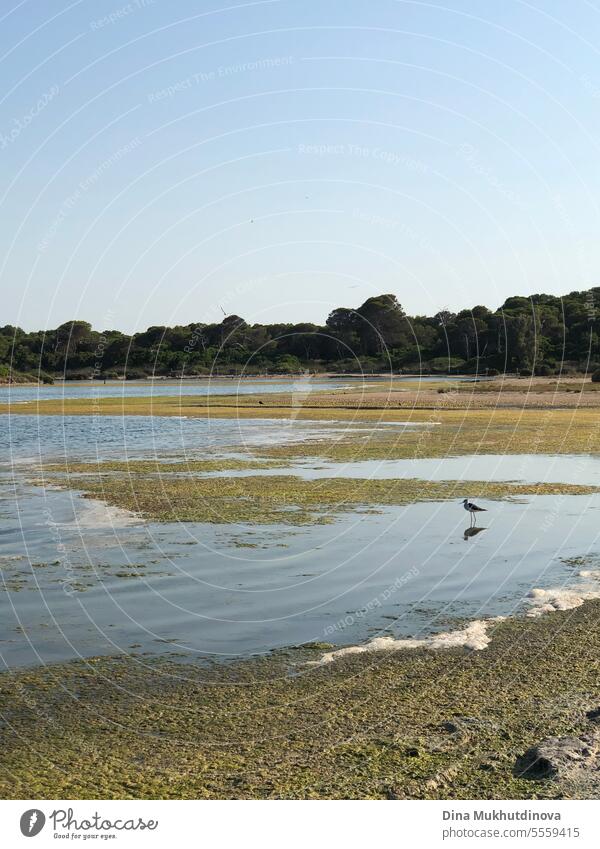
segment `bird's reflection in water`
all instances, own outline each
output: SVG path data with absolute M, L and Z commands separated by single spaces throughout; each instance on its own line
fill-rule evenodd
M 463 537 L 465 541 L 466 541 L 487 529 L 483 527 L 471 526 L 464 530 L 464 534 Z

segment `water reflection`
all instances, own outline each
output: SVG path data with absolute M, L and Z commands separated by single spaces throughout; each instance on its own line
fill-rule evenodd
M 463 535 L 464 540 L 466 541 L 470 538 L 474 536 L 487 529 L 483 527 L 479 527 L 472 525 L 465 529 Z
M 0 489 L 0 663 L 5 666 L 38 664 L 104 654 L 143 653 L 208 657 L 240 657 L 314 641 L 330 642 L 336 646 L 358 644 L 384 632 L 397 638 L 420 636 L 438 631 L 448 616 L 464 619 L 509 615 L 532 588 L 550 589 L 577 581 L 577 570 L 562 561 L 595 550 L 600 496 L 532 496 L 527 504 L 507 501 L 495 504 L 492 535 L 467 548 L 461 544 L 484 529 L 480 527 L 457 531 L 456 516 L 444 502 L 420 502 L 404 507 L 385 507 L 380 514 L 341 514 L 334 524 L 253 526 L 193 523 L 152 523 L 122 526 L 108 509 L 73 492 L 32 487 L 11 476 Z M 416 573 L 405 571 L 408 563 L 428 564 Z

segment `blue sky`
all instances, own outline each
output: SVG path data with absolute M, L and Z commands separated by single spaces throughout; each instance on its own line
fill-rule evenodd
M 600 10 L 590 2 L 451 0 L 445 4 L 376 0 L 278 0 L 223 6 L 200 0 L 9 1 L 0 3 L 0 156 L 2 323 L 40 330 L 73 318 L 90 320 L 96 329 L 144 330 L 149 325 L 217 321 L 223 308 L 252 322 L 323 321 L 333 306 L 356 306 L 373 294 L 392 291 L 411 315 L 483 304 L 496 308 L 509 294 L 562 293 L 597 285 L 600 254 Z

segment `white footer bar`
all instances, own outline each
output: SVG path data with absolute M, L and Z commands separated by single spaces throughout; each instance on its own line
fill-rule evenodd
M 475 801 L 471 802 L 415 801 L 25 801 L 0 801 L 0 840 L 3 847 L 26 845 L 36 847 L 71 844 L 164 847 L 235 847 L 250 844 L 263 849 L 341 847 L 345 849 L 376 847 L 397 847 L 508 846 L 595 847 L 600 846 L 600 801 Z

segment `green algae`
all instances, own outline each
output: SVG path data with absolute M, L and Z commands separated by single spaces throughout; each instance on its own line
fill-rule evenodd
M 187 396 L 150 398 L 60 399 L 0 406 L 0 413 L 54 415 L 138 415 L 244 419 L 272 418 L 288 420 L 346 423 L 349 427 L 346 434 L 318 442 L 274 446 L 257 451 L 247 462 L 251 464 L 259 458 L 275 461 L 304 457 L 318 457 L 341 461 L 365 459 L 456 456 L 468 454 L 541 453 L 545 454 L 596 453 L 600 450 L 600 420 L 597 409 L 579 406 L 576 392 L 569 407 L 558 409 L 552 407 L 553 397 L 551 392 L 542 393 L 547 405 L 539 409 L 527 409 L 528 385 L 523 383 L 522 392 L 523 405 L 512 408 L 478 408 L 479 399 L 486 399 L 487 390 L 469 391 L 463 410 L 443 407 L 448 394 L 428 393 L 427 398 L 443 399 L 438 402 L 418 403 L 409 399 L 406 405 L 395 397 L 375 392 L 366 392 L 358 397 L 341 392 L 317 393 L 300 404 L 289 396 L 266 395 L 202 398 Z M 378 424 L 409 422 L 423 427 L 397 429 L 396 434 Z M 197 471 L 210 471 L 211 458 L 198 461 Z M 214 470 L 227 470 L 227 465 L 217 458 Z M 369 436 L 360 425 L 371 425 L 374 429 Z
M 348 656 L 325 667 L 307 667 L 304 661 L 320 657 L 321 647 L 304 647 L 225 666 L 182 664 L 165 658 L 101 658 L 0 674 L 1 756 L 0 789 L 4 798 L 508 798 L 561 798 L 570 795 L 568 786 L 553 781 L 535 782 L 512 776 L 515 758 L 531 745 L 546 737 L 590 730 L 585 711 L 597 706 L 597 685 L 600 668 L 600 602 L 588 601 L 578 609 L 535 619 L 508 620 L 494 625 L 490 647 L 480 652 L 415 650 Z
M 550 455 L 563 454 L 591 454 L 600 452 L 600 419 L 593 410 L 512 411 L 500 409 L 492 411 L 475 410 L 463 411 L 439 411 L 426 415 L 421 411 L 413 410 L 406 420 L 422 427 L 389 428 L 376 425 L 391 421 L 387 413 L 369 429 L 359 426 L 367 423 L 355 421 L 356 427 L 349 427 L 342 435 L 336 434 L 335 438 L 266 447 L 256 451 L 257 455 L 266 459 L 283 459 L 296 460 L 315 458 L 344 463 L 370 460 L 421 459 L 471 455 L 538 454 Z
M 126 472 L 133 475 L 138 474 L 161 474 L 173 472 L 179 472 L 183 474 L 194 473 L 207 473 L 248 470 L 258 470 L 281 467 L 285 464 L 283 460 L 214 457 L 207 459 L 183 459 L 179 460 L 155 459 L 139 460 L 135 459 L 117 460 L 98 460 L 94 462 L 83 462 L 47 463 L 37 467 L 39 472 L 45 474 L 87 474 L 96 473 L 101 474 L 115 472 Z
M 187 521 L 226 524 L 242 522 L 258 525 L 278 523 L 297 525 L 330 523 L 341 513 L 370 506 L 404 505 L 419 502 L 459 499 L 464 491 L 464 481 L 427 481 L 416 479 L 379 480 L 344 478 L 307 480 L 291 475 L 195 478 L 176 475 L 161 475 L 160 480 L 142 474 L 135 476 L 111 476 L 108 482 L 100 475 L 48 476 L 44 484 L 52 486 L 67 486 L 82 492 L 85 497 L 102 500 L 112 506 L 134 512 L 145 518 L 163 522 Z M 599 487 L 553 483 L 537 484 L 489 482 L 469 482 L 470 495 L 477 498 L 500 499 L 542 494 L 561 495 L 584 495 L 599 492 Z

